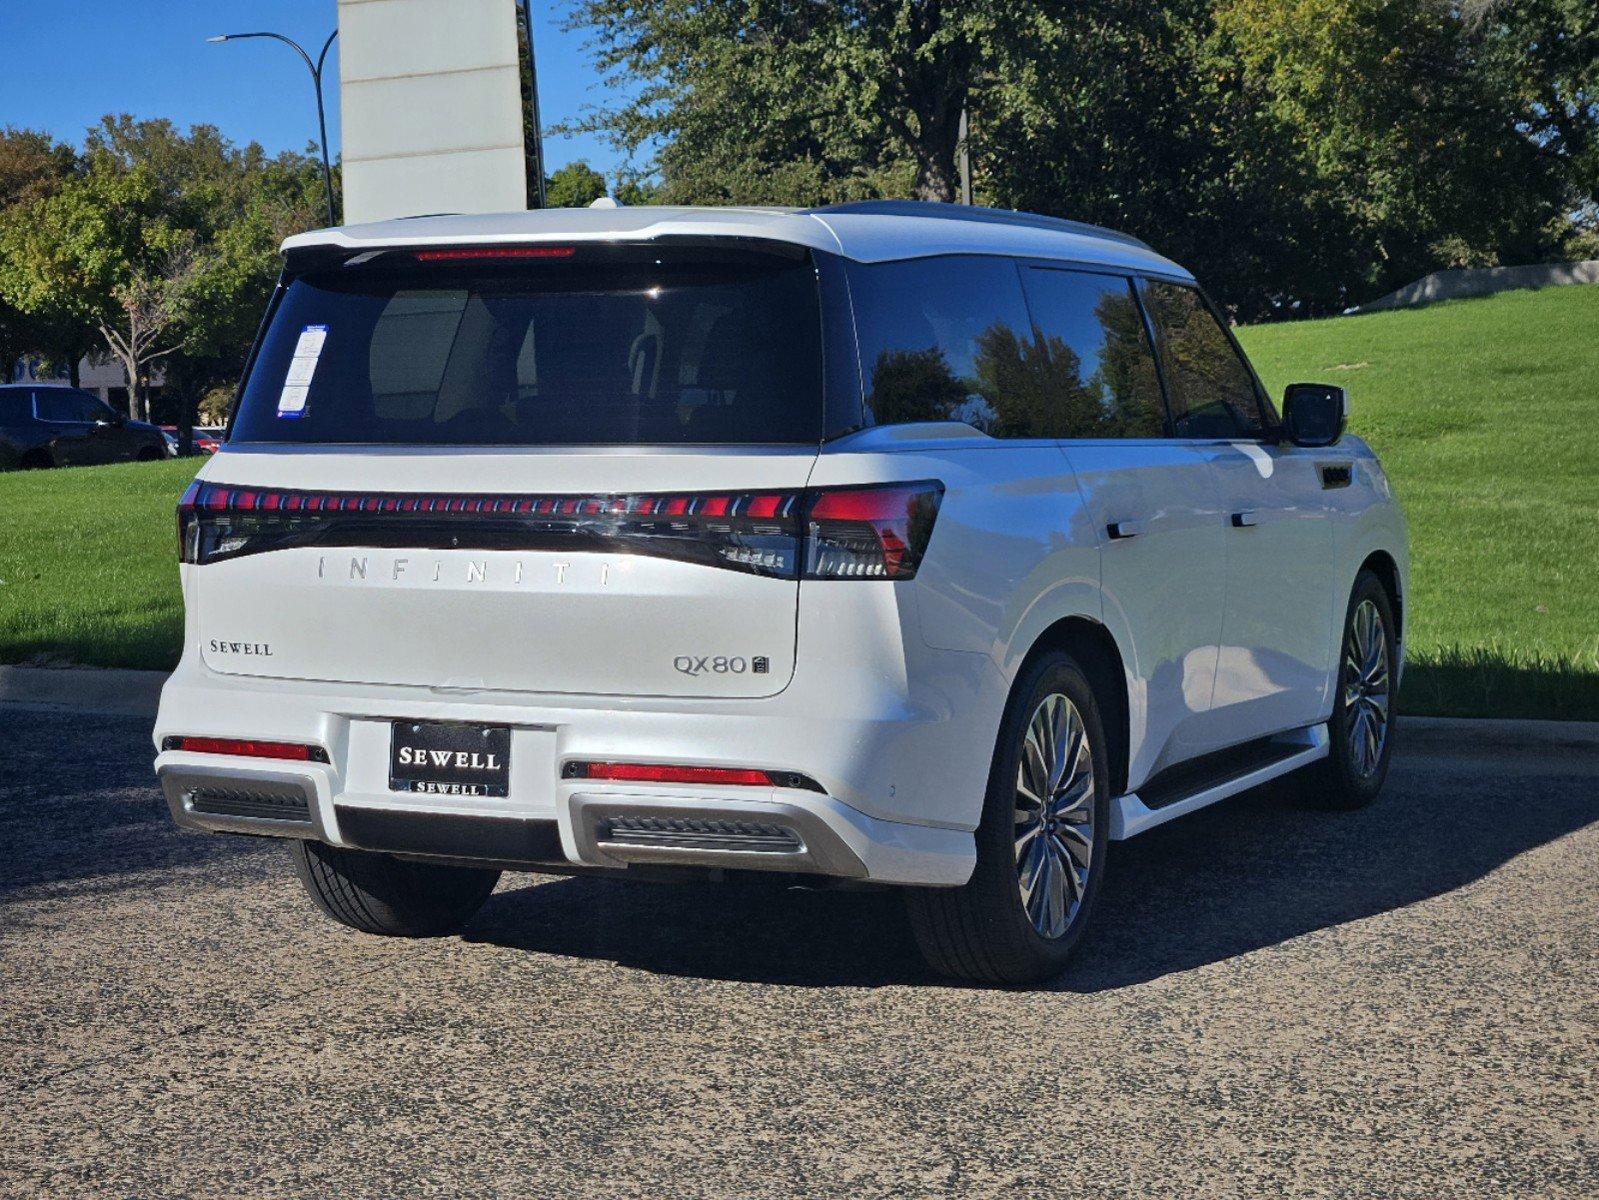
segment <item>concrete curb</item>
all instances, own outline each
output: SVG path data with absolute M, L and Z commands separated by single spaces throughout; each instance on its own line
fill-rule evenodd
M 167 673 L 158 671 L 0 666 L 0 704 L 104 714 L 154 717 Z M 1599 750 L 1599 723 L 1538 720 L 1453 718 L 1406 716 L 1400 718 L 1403 749 L 1420 753 L 1468 753 L 1476 755 L 1531 749 Z
M 84 668 L 60 668 L 0 666 L 0 704 L 77 711 L 88 713 L 155 717 L 160 691 L 167 677 L 167 672 Z

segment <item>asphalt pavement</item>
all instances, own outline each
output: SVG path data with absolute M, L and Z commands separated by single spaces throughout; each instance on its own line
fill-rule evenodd
M 1280 787 L 1249 794 L 1115 847 L 1094 941 L 1053 989 L 1014 993 L 946 985 L 920 968 L 895 896 L 509 876 L 463 937 L 411 943 L 360 936 L 314 914 L 275 842 L 182 833 L 172 828 L 152 781 L 147 719 L 0 708 L 0 1196 L 1084 1196 L 1595 1197 L 1599 1177 L 1599 739 L 1547 740 L 1435 724 L 1401 746 L 1384 798 L 1355 815 L 1310 811 Z

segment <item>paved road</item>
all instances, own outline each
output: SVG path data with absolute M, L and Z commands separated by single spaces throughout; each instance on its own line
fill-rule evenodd
M 0 709 L 0 1186 L 4 1195 L 683 1196 L 1080 1195 L 1595 1196 L 1599 1182 L 1599 748 L 1535 754 L 1480 739 L 1437 739 L 1402 756 L 1379 807 L 1331 817 L 1258 792 L 1118 847 L 1096 942 L 1057 991 L 1010 993 L 942 986 L 919 970 L 893 898 L 510 877 L 463 938 L 409 944 L 363 937 L 313 917 L 273 843 L 182 834 L 170 828 L 150 782 L 145 722 Z

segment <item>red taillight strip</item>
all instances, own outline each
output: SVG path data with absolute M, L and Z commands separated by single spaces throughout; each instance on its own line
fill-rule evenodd
M 206 483 L 191 485 L 180 503 L 180 512 L 274 512 L 443 513 L 492 517 L 508 515 L 667 517 L 739 517 L 755 520 L 784 520 L 797 511 L 799 492 L 645 494 L 560 496 L 300 492 Z
M 821 792 L 823 787 L 807 776 L 794 772 L 747 768 L 599 761 L 568 761 L 563 768 L 563 776 L 568 779 L 584 779 L 600 781 L 797 788 Z
M 163 740 L 163 750 L 283 760 L 329 762 L 327 752 L 322 748 L 314 745 L 249 739 L 185 736 L 171 736 Z

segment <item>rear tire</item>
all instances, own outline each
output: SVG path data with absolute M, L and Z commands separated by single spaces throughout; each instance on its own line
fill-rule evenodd
M 36 450 L 30 452 L 22 457 L 18 464 L 21 469 L 49 469 L 55 466 L 54 460 L 48 452 L 43 450 Z
M 1023 985 L 1050 979 L 1062 971 L 1085 935 L 1105 873 L 1111 774 L 1098 701 L 1084 673 L 1069 655 L 1052 650 L 1031 663 L 1014 688 L 1001 726 L 976 842 L 977 862 L 971 879 L 960 888 L 912 889 L 905 895 L 913 933 L 928 965 L 939 973 L 980 983 Z M 1031 755 L 1029 743 L 1043 746 L 1041 755 Z M 1035 792 L 1043 792 L 1044 804 L 1034 806 Z
M 500 876 L 499 870 L 440 866 L 404 861 L 382 854 L 336 848 L 318 842 L 294 841 L 290 847 L 297 874 L 308 895 L 326 915 L 343 924 L 366 933 L 399 937 L 432 937 L 458 932 L 489 897 Z
M 1375 800 L 1385 781 L 1393 747 L 1396 712 L 1395 670 L 1398 650 L 1392 603 L 1379 577 L 1365 569 L 1357 577 L 1347 609 L 1340 646 L 1340 666 L 1332 716 L 1328 724 L 1330 755 L 1302 771 L 1298 787 L 1305 800 L 1318 807 L 1345 811 L 1363 808 Z

